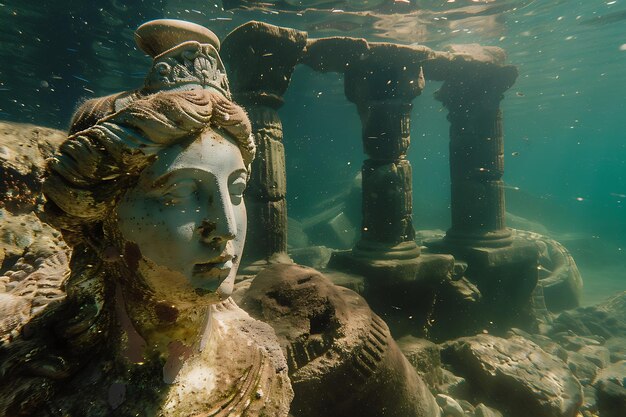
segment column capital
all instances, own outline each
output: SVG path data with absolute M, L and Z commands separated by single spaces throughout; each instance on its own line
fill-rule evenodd
M 275 98 L 280 98 L 285 93 L 295 66 L 301 57 L 307 41 L 307 33 L 290 28 L 281 27 L 257 21 L 251 21 L 235 29 L 227 35 L 222 43 L 221 54 L 226 64 L 234 95 L 248 94 L 262 100 L 267 100 L 275 102 Z
M 448 110 L 451 118 L 458 117 L 469 118 L 476 115 L 495 112 L 499 109 L 500 101 L 504 98 L 504 94 L 515 82 L 519 72 L 515 66 L 507 65 L 505 66 L 493 66 L 485 67 L 481 72 L 476 66 L 455 72 L 450 78 L 446 79 L 441 87 L 435 94 L 435 98 L 442 103 Z
M 420 94 L 424 86 L 424 78 L 422 67 L 425 62 L 435 57 L 435 52 L 425 46 L 417 45 L 401 45 L 385 42 L 368 42 L 364 39 L 347 37 L 332 37 L 309 40 L 301 62 L 317 71 L 324 72 L 337 72 L 345 74 L 344 89 L 347 99 L 361 107 L 371 101 L 397 101 L 409 103 Z
M 348 100 L 356 104 L 360 108 L 372 102 L 392 102 L 409 103 L 416 97 L 420 95 L 425 85 L 425 81 L 421 63 L 426 55 L 424 50 L 390 44 L 376 44 L 370 46 L 369 53 L 364 58 L 354 62 L 345 69 L 344 91 Z

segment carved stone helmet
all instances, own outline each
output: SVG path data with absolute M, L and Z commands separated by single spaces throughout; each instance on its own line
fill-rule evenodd
M 148 22 L 140 26 L 135 33 L 135 41 L 142 50 L 154 58 L 152 67 L 148 74 L 142 92 L 147 93 L 166 90 L 181 90 L 201 88 L 211 88 L 220 92 L 230 100 L 231 96 L 225 69 L 218 52 L 220 47 L 220 42 L 216 35 L 207 28 L 189 22 L 170 19 L 162 19 Z

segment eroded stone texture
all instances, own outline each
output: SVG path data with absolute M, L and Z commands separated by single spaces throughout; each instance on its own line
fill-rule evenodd
M 602 417 L 622 417 L 626 411 L 626 361 L 621 361 L 611 365 L 599 373 L 594 384 L 596 392 L 597 407 Z
M 410 336 L 406 336 L 396 340 L 400 349 L 420 376 L 429 387 L 433 391 L 443 384 L 443 375 L 441 366 L 440 347 L 434 343 L 425 339 L 421 339 Z
M 57 130 L 34 125 L 0 121 L 0 208 L 5 208 L 17 214 L 29 212 L 35 208 L 41 189 L 42 176 L 45 170 L 45 160 L 53 155 L 54 151 L 66 137 L 65 133 Z
M 494 246 L 504 246 L 509 243 L 510 232 L 505 229 L 504 218 L 504 192 L 502 178 L 504 167 L 504 152 L 502 122 L 502 116 L 499 105 L 504 93 L 514 82 L 517 76 L 517 68 L 510 66 L 503 66 L 498 73 L 472 73 L 468 71 L 446 80 L 436 96 L 449 111 L 448 119 L 450 123 L 450 157 L 452 225 L 446 237 L 455 243 Z
M 260 22 L 251 21 L 233 30 L 225 39 L 222 46 L 222 55 L 228 67 L 235 100 L 245 107 L 251 120 L 254 138 L 258 148 L 257 155 L 252 167 L 252 174 L 245 197 L 250 217 L 260 221 L 250 223 L 245 252 L 246 264 L 273 259 L 276 253 L 285 253 L 287 248 L 287 216 L 285 200 L 286 187 L 285 164 L 282 123 L 277 111 L 283 104 L 282 96 L 288 86 L 294 68 L 299 59 L 306 44 L 306 33 L 293 29 L 280 27 Z M 279 259 L 289 259 L 285 256 Z
M 481 403 L 475 408 L 473 416 L 476 417 L 502 417 L 502 414 L 498 411 L 491 408 Z
M 276 331 L 289 365 L 289 373 L 295 394 L 291 412 L 295 417 L 318 416 L 344 416 L 348 415 L 373 416 L 439 416 L 438 408 L 431 394 L 398 348 L 384 322 L 371 311 L 363 299 L 351 290 L 335 286 L 319 272 L 309 268 L 287 265 L 273 265 L 258 273 L 240 304 L 254 317 L 269 323 Z M 343 387 L 336 390 L 328 387 Z
M 554 320 L 550 334 L 554 340 L 564 337 L 570 337 L 570 344 L 575 343 L 573 336 L 586 338 L 588 340 L 579 340 L 577 347 L 580 348 L 590 343 L 587 338 L 601 339 L 602 340 L 615 337 L 619 338 L 626 334 L 626 292 L 623 292 L 596 306 L 580 307 L 576 309 L 564 311 Z M 597 339 L 595 344 L 601 344 Z
M 0 154 L 0 345 L 18 336 L 24 324 L 44 310 L 49 303 L 62 300 L 65 294 L 61 287 L 67 271 L 69 250 L 63 241 L 59 232 L 40 220 L 34 212 L 39 210 L 41 186 L 46 161 L 54 152 L 65 138 L 65 132 L 34 125 L 6 122 L 0 122 L 0 135 L 1 139 Z
M 506 411 L 507 415 L 518 417 L 575 417 L 583 400 L 581 385 L 562 361 L 546 353 L 534 343 L 519 336 L 504 339 L 488 335 L 478 335 L 473 337 L 462 338 L 445 344 L 441 354 L 443 362 L 452 366 L 455 372 L 466 378 L 476 399 Z
M 542 289 L 546 309 L 551 312 L 559 312 L 568 309 L 579 307 L 582 299 L 583 281 L 575 261 L 569 251 L 559 242 L 547 236 L 532 232 L 519 230 L 515 230 L 515 236 L 531 242 L 537 247 L 539 256 L 538 261 L 540 265 L 538 279 Z

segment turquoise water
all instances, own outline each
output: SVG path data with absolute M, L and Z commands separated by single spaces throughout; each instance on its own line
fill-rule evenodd
M 1 119 L 66 128 L 77 101 L 140 86 L 149 62 L 134 46 L 131 33 L 143 21 L 163 17 L 184 19 L 203 24 L 223 38 L 232 28 L 252 19 L 308 31 L 309 37 L 344 35 L 407 44 L 423 44 L 438 50 L 451 43 L 476 43 L 499 46 L 508 52 L 508 62 L 519 67 L 520 76 L 503 101 L 508 212 L 540 224 L 572 251 L 581 268 L 586 287 L 586 302 L 593 302 L 626 287 L 626 187 L 624 118 L 626 114 L 626 1 L 490 1 L 334 2 L 297 1 L 257 3 L 186 1 L 109 1 L 27 2 L 15 0 L 0 2 L 0 115 Z M 288 203 L 291 217 L 303 219 L 310 215 L 310 205 L 345 190 L 359 171 L 363 159 L 359 121 L 355 107 L 344 98 L 342 79 L 336 74 L 320 74 L 300 65 L 295 71 L 281 111 L 287 151 Z M 414 222 L 417 229 L 446 229 L 449 225 L 448 125 L 445 108 L 431 97 L 440 85 L 433 81 L 413 103 L 411 159 L 414 175 Z

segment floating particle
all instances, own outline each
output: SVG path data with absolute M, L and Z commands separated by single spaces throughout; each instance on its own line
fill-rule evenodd
M 519 152 L 515 151 L 516 152 L 512 152 L 511 155 L 512 156 L 519 156 Z
M 73 75 L 71 76 L 81 81 L 86 82 L 90 82 L 90 81 L 82 77 L 75 75 Z

